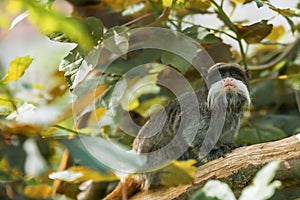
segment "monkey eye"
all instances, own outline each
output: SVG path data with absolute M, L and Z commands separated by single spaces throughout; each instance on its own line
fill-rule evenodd
M 238 79 L 239 77 L 239 75 L 237 73 L 233 72 L 231 73 L 231 77 L 234 77 L 232 78 Z
M 231 77 L 233 77 L 234 79 L 241 80 L 242 80 L 243 75 L 237 72 L 232 72 L 230 73 Z

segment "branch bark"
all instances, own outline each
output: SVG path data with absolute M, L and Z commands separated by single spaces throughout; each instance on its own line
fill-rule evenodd
M 186 185 L 170 188 L 163 188 L 147 191 L 141 191 L 130 198 L 130 200 L 149 199 L 171 200 L 172 199 L 180 200 L 187 199 L 191 196 L 191 194 L 203 186 L 209 179 L 217 179 L 229 184 L 237 196 L 238 196 L 244 187 L 249 184 L 259 169 L 270 161 L 278 159 L 282 161 L 280 168 L 277 173 L 275 179 L 282 181 L 283 185 L 300 185 L 300 134 L 293 136 L 277 141 L 253 145 L 239 148 L 228 154 L 224 158 L 220 158 L 198 167 L 196 174 L 195 183 L 192 185 Z

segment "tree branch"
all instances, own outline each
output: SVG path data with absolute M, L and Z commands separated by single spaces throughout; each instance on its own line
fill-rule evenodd
M 300 168 L 299 170 L 300 162 L 300 134 L 277 141 L 253 145 L 239 148 L 221 158 L 217 159 L 198 167 L 197 169 L 195 181 L 193 185 L 184 185 L 176 187 L 168 188 L 165 187 L 148 191 L 141 191 L 130 198 L 130 200 L 147 199 L 153 199 L 168 200 L 175 199 L 179 200 L 188 199 L 192 193 L 201 188 L 209 179 L 217 179 L 222 181 L 228 183 L 236 195 L 239 196 L 242 189 L 250 183 L 259 169 L 272 160 L 279 160 L 283 161 L 276 175 L 275 179 L 282 181 L 283 185 L 300 185 Z

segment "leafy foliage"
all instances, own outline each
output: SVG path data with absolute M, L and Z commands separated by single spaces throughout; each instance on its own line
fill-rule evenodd
M 280 164 L 280 161 L 272 161 L 265 166 L 258 172 L 253 180 L 252 184 L 248 186 L 243 190 L 239 200 L 257 199 L 261 200 L 268 199 L 274 194 L 275 190 L 280 187 L 281 183 L 280 181 L 275 181 L 271 182 L 273 179 Z M 206 200 L 216 199 L 225 200 L 234 200 L 236 199 L 233 193 L 228 185 L 219 181 L 215 180 L 209 180 L 202 189 L 196 192 L 191 198 L 191 200 L 201 199 Z
M 32 61 L 32 59 L 28 56 L 24 56 L 26 57 L 20 57 L 14 58 L 16 59 L 12 61 L 9 69 L 7 75 L 3 78 L 2 83 L 7 83 L 11 81 L 14 81 L 21 77 L 24 73 L 27 68 L 28 68 Z

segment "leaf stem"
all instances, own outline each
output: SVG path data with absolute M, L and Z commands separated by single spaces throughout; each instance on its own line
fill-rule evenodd
M 232 22 L 228 16 L 224 11 L 221 6 L 217 4 L 214 0 L 210 0 L 210 1 L 216 8 L 216 12 L 218 13 L 218 17 L 223 21 L 225 25 L 227 25 L 229 29 L 233 31 L 235 34 L 237 36 L 233 38 L 238 42 L 238 43 L 240 50 L 241 55 L 242 57 L 242 61 L 245 68 L 246 69 L 247 69 L 247 65 L 246 56 L 243 45 L 242 44 L 242 38 L 237 28 L 233 22 Z
M 242 58 L 242 61 L 245 69 L 247 70 L 247 63 L 246 56 L 242 43 L 241 39 L 237 39 L 239 46 Z
M 67 131 L 71 133 L 73 133 L 77 135 L 78 134 L 79 134 L 81 133 L 77 131 L 66 127 L 64 127 L 60 125 L 53 125 L 53 127 L 55 127 L 59 129 L 61 129 Z
M 209 28 L 202 25 L 200 25 L 187 21 L 177 19 L 177 20 L 175 19 L 170 20 L 168 21 L 177 21 L 183 23 L 189 24 L 191 25 L 200 27 L 206 29 L 219 33 L 223 34 L 235 40 L 236 40 L 238 39 L 234 36 L 226 32 L 219 29 Z

